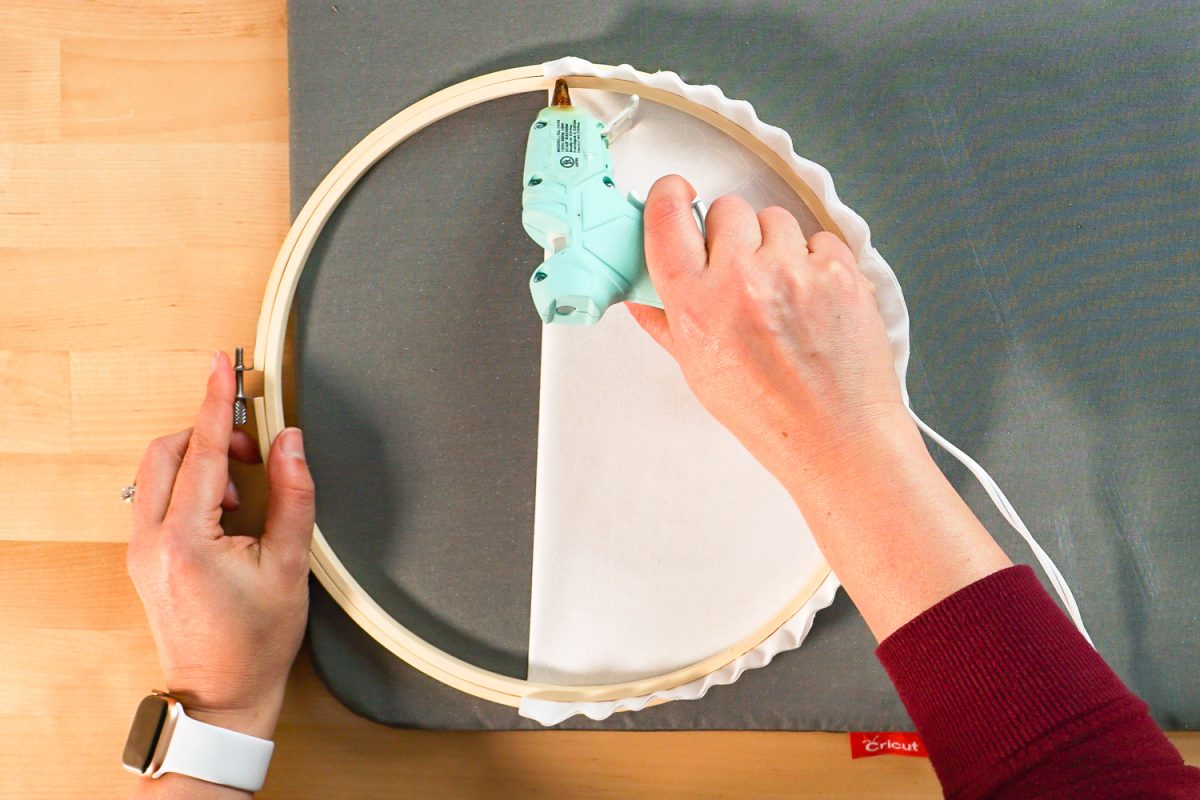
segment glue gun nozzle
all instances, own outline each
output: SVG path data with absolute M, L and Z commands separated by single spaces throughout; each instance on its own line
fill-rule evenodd
M 551 102 L 551 107 L 571 106 L 571 101 L 567 84 L 563 78 L 556 79 Z

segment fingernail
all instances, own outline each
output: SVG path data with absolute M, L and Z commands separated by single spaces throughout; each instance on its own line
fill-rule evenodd
M 215 371 L 217 367 L 220 358 L 221 352 L 219 349 L 214 352 L 210 366 L 210 373 Z
M 233 480 L 231 478 L 227 484 L 227 493 L 232 499 L 235 504 L 240 504 L 240 497 L 236 486 Z
M 302 460 L 305 458 L 302 432 L 297 428 L 286 428 L 283 434 L 282 451 L 285 456 Z

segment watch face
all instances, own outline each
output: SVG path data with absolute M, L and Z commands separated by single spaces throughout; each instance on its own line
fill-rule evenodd
M 152 695 L 143 699 L 137 709 L 123 753 L 123 763 L 129 769 L 144 774 L 149 767 L 161 734 L 168 710 L 168 703 L 165 698 Z

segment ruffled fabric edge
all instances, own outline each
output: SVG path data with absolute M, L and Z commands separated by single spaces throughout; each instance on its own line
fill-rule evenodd
M 839 199 L 830 174 L 823 166 L 797 155 L 789 133 L 761 121 L 750 102 L 729 99 L 717 85 L 688 85 L 674 72 L 643 73 L 626 64 L 614 67 L 601 67 L 581 58 L 567 57 L 542 64 L 546 77 L 590 76 L 631 81 L 679 95 L 709 108 L 739 125 L 781 157 L 812 190 L 842 231 L 864 274 L 876 284 L 878 305 L 893 349 L 893 364 L 899 378 L 905 406 L 910 404 L 905 382 L 909 351 L 909 318 L 900 285 L 891 267 L 871 244 L 868 223 Z M 518 713 L 550 727 L 573 716 L 581 714 L 593 720 L 603 720 L 617 712 L 641 710 L 654 701 L 699 699 L 712 687 L 734 683 L 746 670 L 767 666 L 777 654 L 800 647 L 811 628 L 817 612 L 831 605 L 841 582 L 831 571 L 806 604 L 790 619 L 754 649 L 704 677 L 672 689 L 615 701 L 573 703 L 523 698 Z
M 699 679 L 675 688 L 617 701 L 572 703 L 523 698 L 519 708 L 521 716 L 533 719 L 547 726 L 556 725 L 575 715 L 583 715 L 598 722 L 619 711 L 638 711 L 658 700 L 686 700 L 703 698 L 711 687 L 732 684 L 747 670 L 763 667 L 770 663 L 777 654 L 799 647 L 811 629 L 816 613 L 832 603 L 841 584 L 835 574 L 830 572 L 811 597 L 799 611 L 758 646 L 737 659 Z

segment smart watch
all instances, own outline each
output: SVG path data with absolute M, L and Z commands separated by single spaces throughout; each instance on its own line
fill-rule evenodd
M 126 770 L 142 776 L 157 778 L 168 772 L 181 774 L 209 782 L 251 792 L 258 791 L 263 785 L 274 747 L 274 742 L 205 723 L 187 716 L 177 699 L 164 692 L 155 691 L 141 701 L 137 709 L 123 753 L 123 764 Z

